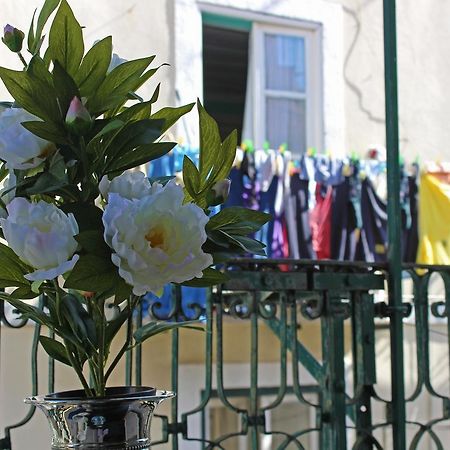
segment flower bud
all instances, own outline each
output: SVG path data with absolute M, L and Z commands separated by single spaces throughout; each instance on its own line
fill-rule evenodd
M 225 202 L 229 195 L 231 185 L 231 181 L 227 179 L 223 179 L 223 180 L 216 182 L 207 195 L 208 206 L 216 206 Z
M 92 118 L 88 111 L 79 98 L 75 96 L 72 100 L 69 107 L 66 117 L 65 122 L 67 127 L 70 131 L 76 135 L 83 135 L 89 131 L 92 125 Z
M 4 35 L 2 38 L 3 43 L 13 52 L 17 53 L 21 51 L 23 42 L 25 35 L 22 31 L 8 24 L 4 28 Z

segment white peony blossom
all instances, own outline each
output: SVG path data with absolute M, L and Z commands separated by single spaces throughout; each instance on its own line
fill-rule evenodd
M 110 64 L 108 68 L 107 73 L 111 72 L 114 69 L 120 65 L 126 62 L 127 62 L 127 60 L 123 58 L 121 58 L 118 54 L 114 53 L 113 52 Z
M 55 145 L 33 134 L 20 124 L 23 122 L 40 120 L 37 117 L 20 108 L 9 108 L 0 112 L 0 158 L 6 162 L 9 169 L 28 169 L 36 167 L 44 161 L 48 155 L 52 153 Z
M 77 222 L 72 214 L 67 215 L 55 205 L 42 201 L 31 203 L 22 197 L 16 197 L 7 206 L 8 217 L 0 220 L 0 224 L 9 247 L 18 255 L 20 259 L 37 270 L 25 276 L 29 281 L 50 280 L 72 269 L 80 257 L 74 254 L 78 245 L 74 237 L 79 231 Z
M 15 196 L 15 191 L 16 191 L 15 187 L 17 182 L 16 176 L 15 176 L 14 172 L 9 172 L 8 176 L 5 178 L 1 184 L 0 195 L 1 200 L 5 206 L 11 202 Z M 7 218 L 7 211 L 0 205 L 0 218 Z
M 212 257 L 201 249 L 207 238 L 205 228 L 208 218 L 201 208 L 193 204 L 183 204 L 184 196 L 183 189 L 172 181 L 163 186 L 154 182 L 144 196 L 132 197 L 133 188 L 122 191 L 131 198 L 127 198 L 112 190 L 109 191 L 108 202 L 103 215 L 103 221 L 105 229 L 104 239 L 113 250 L 112 261 L 119 269 L 119 274 L 133 289 L 134 295 L 142 295 L 148 292 L 159 293 L 164 285 L 171 282 L 183 282 L 196 277 L 202 277 L 202 271 L 213 263 Z M 124 186 L 131 179 L 129 174 L 124 174 L 114 180 L 117 186 Z M 142 180 L 133 175 L 138 185 Z
M 142 171 L 127 171 L 110 181 L 107 176 L 103 176 L 99 184 L 99 191 L 107 201 L 109 192 L 118 194 L 122 197 L 130 200 L 143 198 L 151 193 L 152 188 L 149 180 Z

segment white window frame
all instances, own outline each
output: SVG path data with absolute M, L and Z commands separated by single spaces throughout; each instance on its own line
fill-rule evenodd
M 254 23 L 252 31 L 252 47 L 254 54 L 253 72 L 249 75 L 253 77 L 253 128 L 255 136 L 255 143 L 258 148 L 262 147 L 267 136 L 266 123 L 266 97 L 276 98 L 301 99 L 306 100 L 306 149 L 313 147 L 319 151 L 323 151 L 323 124 L 321 63 L 320 42 L 321 34 L 319 25 L 311 24 L 307 27 L 289 27 Z M 265 89 L 265 61 L 264 38 L 266 34 L 270 34 L 300 37 L 304 39 L 305 45 L 306 86 L 305 93 L 296 93 L 292 91 L 282 91 Z M 300 155 L 296 150 L 289 148 L 296 157 Z
M 322 116 L 314 127 L 317 134 L 317 129 L 324 131 L 318 138 L 318 143 L 323 142 L 322 149 L 317 145 L 318 151 L 331 150 L 335 157 L 345 158 L 347 148 L 346 139 L 346 126 L 344 64 L 345 56 L 344 33 L 344 12 L 341 4 L 327 0 L 291 0 L 267 2 L 267 0 L 175 0 L 174 48 L 175 76 L 174 82 L 177 99 L 176 104 L 182 105 L 195 101 L 196 96 L 202 97 L 203 87 L 202 30 L 202 11 L 241 18 L 264 24 L 297 29 L 314 30 L 318 38 L 313 41 L 320 46 L 314 57 L 318 59 L 317 67 L 321 67 L 321 72 L 316 78 L 321 84 L 321 104 Z M 183 127 L 178 126 L 176 130 L 186 141 L 188 145 L 197 146 L 199 141 L 198 118 L 196 114 L 184 115 L 182 121 Z

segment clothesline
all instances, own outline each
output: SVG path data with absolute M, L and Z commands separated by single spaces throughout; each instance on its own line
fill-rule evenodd
M 296 158 L 289 152 L 267 149 L 248 151 L 238 149 L 235 164 L 230 174 L 231 190 L 226 206 L 240 205 L 271 213 L 274 219 L 261 230 L 256 237 L 267 245 L 268 257 L 281 258 L 330 259 L 356 261 L 385 261 L 387 257 L 387 215 L 386 162 L 375 159 L 360 160 L 354 157 L 337 159 L 324 155 L 306 155 Z M 403 258 L 405 262 L 416 262 L 419 239 L 419 218 L 418 203 L 420 174 L 418 164 L 406 165 L 402 164 L 400 193 L 401 203 Z M 183 157 L 186 153 L 195 161 L 199 152 L 195 149 L 177 147 L 173 152 L 155 164 L 150 165 L 149 176 L 168 176 L 181 170 Z M 420 246 L 419 262 L 450 264 L 450 245 L 443 244 L 437 247 L 429 244 Z M 432 204 L 437 198 L 441 202 L 437 212 L 442 208 L 450 210 L 450 192 L 441 186 L 440 180 L 428 196 L 428 203 Z M 450 237 L 450 221 L 446 220 L 439 234 L 441 242 L 443 233 Z M 420 235 L 421 242 L 428 242 L 429 226 L 421 225 L 427 235 Z M 445 165 L 435 164 L 434 168 L 429 165 L 429 170 L 445 170 Z M 421 202 L 422 210 L 426 210 L 427 206 Z M 439 215 L 434 221 L 439 223 Z M 438 195 L 440 189 L 444 194 Z

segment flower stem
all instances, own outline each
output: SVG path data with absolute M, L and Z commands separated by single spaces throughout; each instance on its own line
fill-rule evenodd
M 28 65 L 21 52 L 18 52 L 18 56 L 24 66 L 25 69 L 29 68 L 28 67 Z
M 107 370 L 105 376 L 105 382 L 106 382 L 117 365 L 125 353 L 129 348 L 132 338 L 133 327 L 132 321 L 132 317 L 134 309 L 140 297 L 133 296 L 128 301 L 127 309 L 129 307 L 129 313 L 127 321 L 127 332 L 126 339 L 122 347 L 119 351 L 111 364 Z
M 87 396 L 92 398 L 93 394 L 89 386 L 83 374 L 81 365 L 79 363 L 72 350 L 72 346 L 67 339 L 63 337 L 63 341 L 67 351 L 67 355 L 70 361 L 71 365 L 75 371 L 84 389 Z M 61 297 L 59 284 L 56 277 L 53 281 L 53 283 L 55 290 L 55 308 L 59 327 L 64 328 L 64 325 L 61 318 Z

